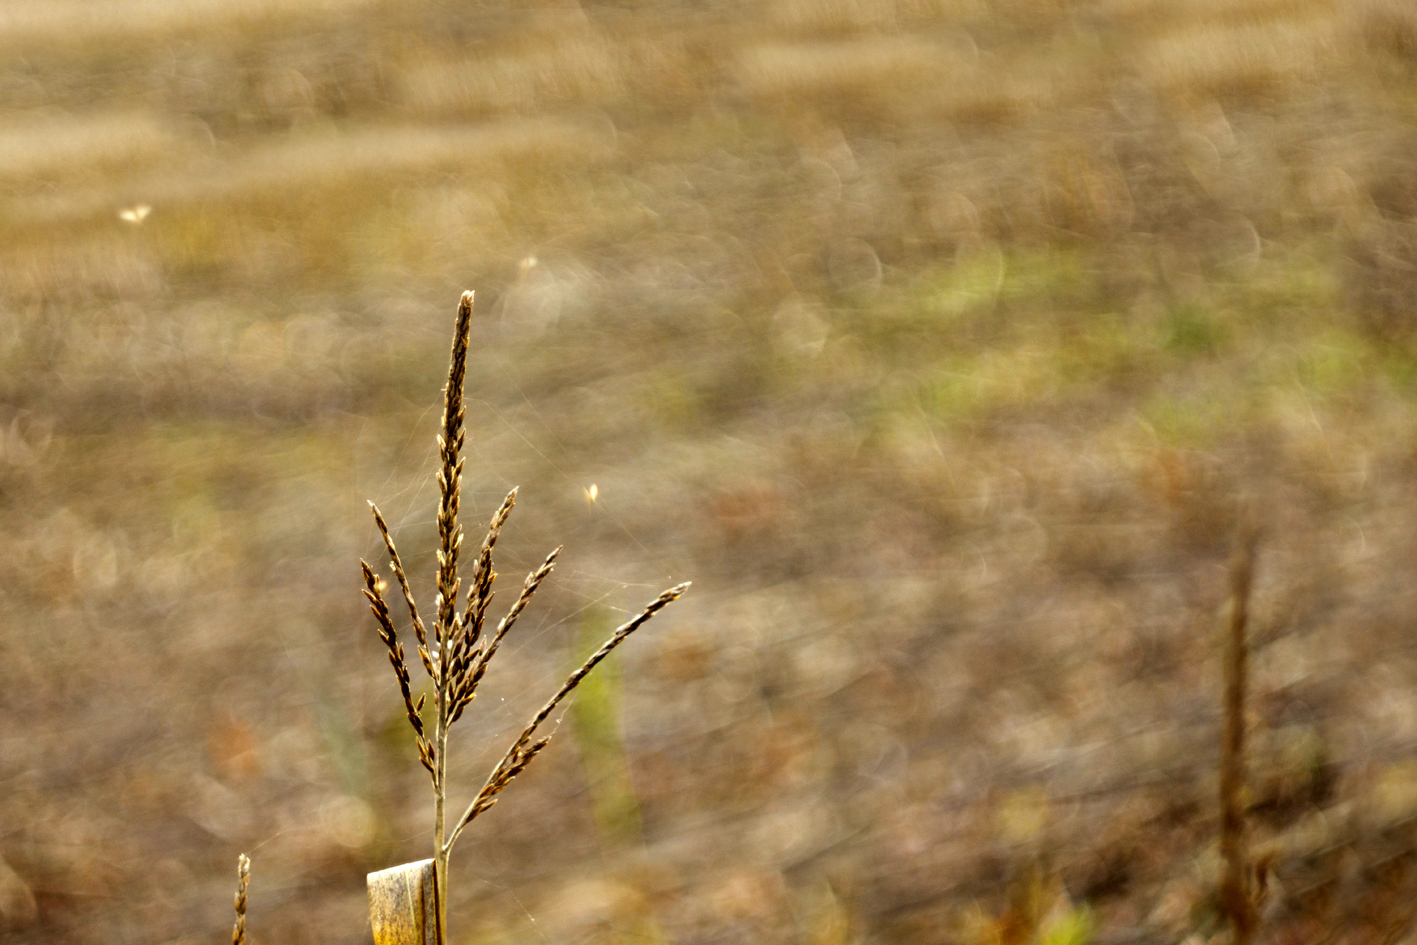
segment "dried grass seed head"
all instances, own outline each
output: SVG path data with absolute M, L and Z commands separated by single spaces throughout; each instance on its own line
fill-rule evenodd
M 238 887 L 234 897 L 235 921 L 232 936 L 232 945 L 245 945 L 246 937 L 246 919 L 247 897 L 250 875 L 250 861 L 247 855 L 243 853 L 238 856 Z
M 391 534 L 376 504 L 370 500 L 369 505 L 384 542 L 391 561 L 391 568 L 399 585 L 409 612 L 417 641 L 420 660 L 430 677 L 436 679 L 436 672 L 427 647 L 426 628 L 418 612 L 415 599 Z

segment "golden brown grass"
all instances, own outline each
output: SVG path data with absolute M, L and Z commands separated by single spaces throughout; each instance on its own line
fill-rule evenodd
M 232 934 L 232 945 L 245 945 L 246 939 L 246 920 L 247 898 L 250 876 L 250 861 L 246 854 L 241 854 L 238 858 L 238 884 L 234 899 L 235 921 Z
M 457 605 L 462 581 L 458 567 L 463 535 L 459 517 L 466 437 L 464 391 L 474 296 L 469 290 L 460 297 L 444 395 L 443 416 L 438 442 L 440 456 L 435 621 L 427 628 L 421 619 L 396 546 L 381 513 L 371 501 L 370 507 L 385 545 L 417 639 L 420 661 L 435 686 L 435 715 L 433 735 L 428 737 L 421 716 L 425 700 L 413 701 L 405 656 L 382 592 L 384 586 L 368 563 L 361 560 L 366 596 L 394 670 L 421 761 L 431 776 L 435 802 L 434 849 L 438 943 L 446 942 L 447 871 L 450 852 L 465 827 L 496 804 L 499 796 L 551 741 L 550 735 L 532 741 L 541 725 L 594 668 L 636 630 L 690 587 L 687 581 L 665 591 L 634 618 L 624 624 L 571 675 L 525 727 L 449 831 L 446 818 L 448 735 L 472 701 L 496 651 L 553 567 L 562 548 L 554 549 L 539 567 L 529 574 L 516 601 L 491 635 L 484 635 L 487 614 L 494 592 L 493 550 L 517 497 L 513 488 L 491 519 L 472 572 L 470 586 L 461 614 Z

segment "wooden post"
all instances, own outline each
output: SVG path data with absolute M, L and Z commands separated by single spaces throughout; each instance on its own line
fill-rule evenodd
M 367 881 L 370 904 L 370 917 L 375 945 L 436 945 L 437 910 L 434 860 L 426 859 L 368 874 Z

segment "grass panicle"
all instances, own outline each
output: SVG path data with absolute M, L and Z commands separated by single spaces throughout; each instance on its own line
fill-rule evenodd
M 421 716 L 425 699 L 413 700 L 408 669 L 383 590 L 385 585 L 368 563 L 361 560 L 366 597 L 386 647 L 415 737 L 421 762 L 431 775 L 434 792 L 434 892 L 436 899 L 436 937 L 439 945 L 446 945 L 447 862 L 454 843 L 471 821 L 494 805 L 499 796 L 550 742 L 550 735 L 535 739 L 538 728 L 587 675 L 627 637 L 689 588 L 687 582 L 665 591 L 634 618 L 619 628 L 561 687 L 535 715 L 490 774 L 451 831 L 447 831 L 447 790 L 446 759 L 449 730 L 470 704 L 500 644 L 553 569 L 562 549 L 556 547 L 525 580 L 518 598 L 490 635 L 484 631 L 497 577 L 493 561 L 495 546 L 517 500 L 517 489 L 510 491 L 491 519 L 473 567 L 465 605 L 459 614 L 458 598 L 462 583 L 458 568 L 463 532 L 459 519 L 465 431 L 464 391 L 474 295 L 465 291 L 458 306 L 439 434 L 436 600 L 431 628 L 422 620 L 394 539 L 378 507 L 369 504 L 389 556 L 391 569 L 408 609 L 420 659 L 435 687 L 435 715 L 430 739 Z
M 472 292 L 464 292 L 458 305 L 455 335 L 451 351 L 449 375 L 444 391 L 444 411 L 438 441 L 441 465 L 437 475 L 440 492 L 437 520 L 439 539 L 437 558 L 437 619 L 435 630 L 439 647 L 445 649 L 455 627 L 457 600 L 460 583 L 458 572 L 458 556 L 462 538 L 462 529 L 458 522 L 463 461 L 460 454 L 465 438 L 463 392 L 474 297 Z

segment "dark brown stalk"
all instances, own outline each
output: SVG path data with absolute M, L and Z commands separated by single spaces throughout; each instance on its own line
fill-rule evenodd
M 486 782 L 453 829 L 444 849 L 449 850 L 467 824 L 492 805 L 496 796 L 521 772 L 549 741 L 549 736 L 532 743 L 532 738 L 538 728 L 566 696 L 576 688 L 589 672 L 631 634 L 667 605 L 681 596 L 691 586 L 688 581 L 664 592 L 637 616 L 617 629 L 615 633 L 571 675 L 553 697 L 538 711 L 489 776 Z
M 370 501 L 369 505 L 386 546 L 391 562 L 391 568 L 399 585 L 409 611 L 418 645 L 420 659 L 429 677 L 436 680 L 437 676 L 427 645 L 426 628 L 418 613 L 416 603 L 393 539 L 381 514 L 374 502 Z
M 1249 600 L 1252 586 L 1257 533 L 1250 524 L 1241 525 L 1229 570 L 1230 596 L 1224 665 L 1224 729 L 1220 763 L 1221 853 L 1225 867 L 1220 888 L 1221 906 L 1231 925 L 1234 945 L 1250 945 L 1257 931 L 1258 919 L 1248 857 L 1244 800 L 1245 762 L 1245 716 L 1247 669 L 1247 628 Z
M 250 859 L 244 854 L 240 854 L 238 860 L 238 888 L 235 894 L 234 903 L 236 917 L 232 935 L 232 945 L 245 945 L 246 937 L 246 918 L 247 896 L 250 873 Z

